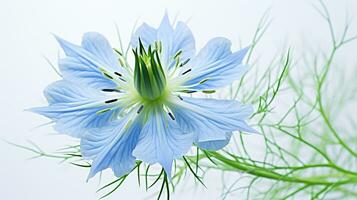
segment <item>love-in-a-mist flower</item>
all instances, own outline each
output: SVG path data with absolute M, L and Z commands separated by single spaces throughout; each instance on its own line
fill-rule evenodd
M 89 177 L 107 168 L 111 168 L 117 176 L 121 176 L 129 172 L 134 166 L 137 159 L 151 164 L 159 163 L 170 176 L 173 160 L 182 157 L 194 144 L 203 149 L 212 150 L 217 150 L 227 145 L 233 131 L 255 132 L 244 122 L 252 113 L 252 106 L 245 106 L 234 100 L 226 100 L 192 97 L 201 92 L 209 93 L 219 88 L 229 85 L 235 80 L 239 79 L 246 69 L 242 62 L 248 48 L 232 53 L 230 40 L 223 38 L 212 38 L 196 55 L 194 38 L 188 27 L 182 22 L 178 22 L 175 26 L 170 24 L 166 14 L 157 30 L 145 24 L 138 28 L 132 38 L 131 44 L 133 56 L 132 62 L 126 60 L 122 52 L 114 51 L 105 38 L 97 33 L 85 33 L 80 46 L 68 42 L 60 38 L 56 37 L 67 56 L 59 61 L 59 66 L 63 79 L 52 84 L 44 91 L 49 105 L 45 107 L 35 108 L 31 110 L 53 120 L 55 130 L 81 139 L 80 147 L 82 155 L 85 159 L 93 160 Z

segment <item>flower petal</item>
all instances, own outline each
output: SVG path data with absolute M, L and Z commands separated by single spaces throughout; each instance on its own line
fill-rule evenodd
M 47 87 L 44 93 L 49 103 L 48 107 L 42 107 L 30 109 L 30 111 L 43 115 L 51 119 L 55 122 L 54 128 L 59 132 L 68 134 L 75 137 L 79 137 L 89 128 L 102 126 L 111 121 L 115 113 L 119 111 L 117 108 L 97 115 L 97 112 L 105 109 L 109 109 L 111 106 L 103 103 L 108 97 L 93 89 L 79 86 L 65 80 L 61 80 L 54 83 Z
M 219 140 L 206 141 L 202 142 L 198 142 L 196 143 L 198 147 L 205 150 L 216 151 L 221 149 L 227 145 L 228 144 L 229 144 L 232 133 L 233 132 L 226 132 L 225 137 L 227 138 Z
M 252 113 L 253 110 L 251 106 L 245 106 L 234 100 L 224 100 L 212 99 L 198 98 L 182 97 L 184 100 L 174 102 L 170 107 L 174 114 L 178 123 L 183 131 L 188 132 L 194 132 L 197 134 L 195 140 L 198 145 L 202 144 L 203 148 L 208 148 L 211 146 L 212 150 L 216 150 L 219 147 L 225 146 L 223 141 L 229 140 L 230 137 L 226 137 L 229 133 L 234 131 L 257 132 L 245 123 L 245 121 Z M 222 144 L 215 144 L 203 143 L 206 142 L 211 142 L 216 141 Z
M 114 52 L 112 48 L 106 38 L 102 35 L 98 33 L 94 32 L 88 32 L 83 35 L 82 40 L 81 46 L 86 50 L 94 55 L 98 60 L 100 62 L 113 71 L 120 69 L 118 62 L 118 58 L 116 54 Z
M 225 38 L 218 37 L 209 41 L 205 46 L 193 60 L 189 64 L 182 68 L 182 71 L 192 70 L 189 73 L 185 74 L 187 81 L 183 85 L 191 89 L 196 90 L 214 89 L 226 86 L 234 81 L 239 79 L 246 71 L 247 67 L 242 64 L 242 61 L 247 52 L 249 48 L 245 48 L 239 51 L 232 53 L 230 47 L 231 49 L 231 42 Z
M 101 89 L 108 88 L 112 88 L 117 85 L 109 78 L 103 75 L 102 69 L 111 73 L 118 72 L 121 74 L 126 74 L 125 68 L 120 67 L 118 63 L 118 59 L 105 37 L 98 33 L 91 33 L 93 32 L 84 34 L 82 41 L 82 46 L 78 46 L 64 40 L 56 36 L 57 40 L 63 49 L 67 57 L 60 60 L 59 63 L 60 69 L 62 74 L 65 79 L 82 84 Z
M 146 24 L 144 24 L 138 28 L 133 37 L 131 42 L 133 47 L 137 47 L 139 37 L 143 42 L 146 47 L 149 45 L 153 45 L 155 41 L 160 41 L 162 44 L 162 48 L 161 61 L 165 69 L 170 69 L 175 65 L 175 61 L 174 57 L 178 52 L 182 51 L 180 58 L 181 63 L 193 57 L 195 53 L 195 41 L 192 33 L 185 23 L 181 22 L 182 21 L 178 22 L 175 28 L 171 25 L 167 14 L 165 14 L 158 29 L 154 29 Z
M 88 178 L 89 179 L 93 177 L 97 173 L 108 168 L 111 168 L 117 177 L 123 176 L 132 170 L 135 164 L 135 157 L 132 156 L 132 152 L 138 141 L 140 131 L 142 127 L 139 119 L 134 120 L 131 124 L 131 116 L 127 116 L 120 120 L 114 121 L 110 124 L 104 127 L 90 130 L 81 140 L 81 150 L 82 156 L 86 159 L 93 160 Z
M 70 81 L 75 82 L 79 84 L 99 89 L 116 88 L 117 84 L 105 77 L 103 75 L 99 70 L 89 64 L 77 59 L 77 58 L 72 57 L 68 57 L 60 60 L 59 63 L 60 69 L 62 74 L 64 78 Z
M 181 131 L 174 120 L 168 118 L 166 113 L 160 112 L 155 112 L 150 115 L 148 120 L 146 124 L 141 132 L 139 142 L 133 151 L 133 155 L 140 160 L 147 162 L 151 164 L 156 163 L 160 163 L 163 167 L 170 178 L 171 173 L 171 169 L 173 160 L 182 156 L 189 150 L 192 145 L 193 141 L 193 135 L 188 133 Z
M 157 39 L 157 30 L 154 28 L 145 23 L 144 23 L 139 27 L 137 29 L 131 38 L 131 44 L 132 48 L 136 48 L 139 44 L 139 39 L 141 40 L 143 44 L 146 48 L 150 45 L 154 44 Z

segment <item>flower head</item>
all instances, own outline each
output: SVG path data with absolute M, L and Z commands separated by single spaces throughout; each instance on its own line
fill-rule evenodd
M 247 69 L 242 63 L 248 48 L 232 53 L 230 40 L 223 38 L 215 38 L 211 40 L 196 54 L 194 37 L 188 27 L 182 22 L 178 22 L 175 26 L 171 25 L 166 14 L 157 30 L 145 24 L 138 28 L 132 38 L 131 44 L 134 56 L 134 65 L 128 65 L 122 52 L 114 51 L 105 38 L 97 33 L 86 33 L 83 37 L 81 46 L 72 44 L 56 36 L 56 38 L 67 56 L 59 61 L 59 66 L 63 79 L 52 84 L 45 90 L 45 95 L 48 101 L 49 105 L 45 107 L 35 108 L 31 110 L 54 120 L 56 131 L 80 138 L 81 142 L 81 153 L 85 159 L 93 160 L 89 178 L 93 176 L 98 172 L 107 168 L 111 168 L 117 176 L 124 175 L 132 169 L 137 159 L 151 164 L 160 163 L 169 175 L 173 160 L 184 155 L 194 144 L 203 149 L 216 150 L 223 148 L 229 142 L 232 132 L 237 131 L 255 132 L 244 121 L 252 112 L 252 108 L 241 104 L 234 100 L 222 100 L 210 98 L 194 98 L 187 94 L 198 92 L 209 92 L 228 85 L 239 78 Z

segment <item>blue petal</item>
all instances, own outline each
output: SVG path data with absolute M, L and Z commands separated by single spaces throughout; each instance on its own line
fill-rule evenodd
M 195 53 L 195 41 L 192 33 L 185 23 L 181 22 L 178 22 L 175 28 L 171 25 L 167 14 L 165 14 L 158 29 L 154 29 L 146 24 L 144 24 L 138 28 L 133 37 L 131 42 L 134 49 L 138 44 L 138 39 L 140 38 L 145 46 L 152 45 L 156 41 L 161 41 L 162 47 L 161 61 L 166 69 L 169 69 L 174 66 L 175 62 L 174 57 L 181 49 L 182 52 L 180 57 L 180 61 L 183 62 L 193 57 Z
M 187 66 L 181 69 L 184 71 L 191 69 L 191 72 L 186 74 L 188 80 L 182 85 L 187 86 L 191 89 L 201 90 L 210 89 L 214 89 L 222 87 L 231 84 L 234 80 L 238 80 L 246 71 L 247 67 L 241 63 L 249 48 L 245 48 L 239 51 L 232 53 L 230 47 L 231 49 L 231 42 L 227 39 L 218 37 L 210 40 L 194 59 Z
M 162 43 L 162 50 L 161 61 L 168 70 L 169 67 L 171 62 L 169 61 L 174 57 L 177 52 L 178 51 L 174 52 L 172 48 L 173 48 L 173 40 L 174 30 L 170 23 L 167 13 L 166 13 L 163 18 L 159 27 L 157 31 L 157 40 L 161 41 Z
M 170 68 L 171 68 L 175 65 L 175 61 L 173 57 L 174 57 L 177 52 L 182 51 L 180 58 L 181 63 L 182 63 L 193 57 L 195 53 L 195 41 L 193 36 L 189 28 L 182 22 L 178 22 L 173 34 L 171 37 L 172 39 L 170 40 L 166 39 L 167 43 L 163 41 L 163 53 L 162 58 L 164 62 Z M 160 39 L 160 35 L 158 35 L 159 37 Z
M 214 140 L 210 141 L 198 142 L 196 143 L 198 147 L 205 150 L 216 151 L 221 149 L 227 145 L 228 144 L 229 144 L 232 133 L 231 132 L 227 132 L 225 135 L 226 138 L 221 140 Z
M 103 77 L 103 74 L 97 69 L 89 63 L 86 63 L 76 58 L 70 57 L 66 57 L 68 58 L 61 59 L 59 62 L 60 69 L 63 76 L 66 79 L 76 83 L 94 88 L 100 89 L 104 89 L 109 88 L 109 89 L 118 87 L 117 86 L 117 84 L 105 77 Z
M 150 26 L 145 23 L 143 23 L 135 32 L 131 39 L 131 45 L 134 49 L 135 48 L 138 46 L 139 42 L 138 43 L 139 37 L 145 47 L 148 47 L 149 45 L 154 44 L 157 39 L 157 30 Z
M 119 67 L 118 62 L 118 58 L 116 54 L 114 52 L 112 48 L 106 38 L 102 35 L 98 33 L 94 32 L 88 32 L 83 35 L 82 42 L 81 44 L 83 48 L 94 55 L 98 61 L 102 63 L 107 67 L 113 71 L 118 70 Z
M 89 179 L 99 172 L 108 168 L 111 168 L 116 176 L 119 177 L 124 175 L 131 171 L 135 165 L 135 157 L 132 156 L 132 152 L 137 144 L 141 127 L 140 119 L 136 119 L 131 123 L 131 116 L 128 116 L 120 120 L 114 121 L 110 124 L 104 127 L 90 130 L 81 140 L 81 150 L 82 156 L 86 159 L 93 160 L 88 178 Z
M 100 69 L 103 69 L 110 72 L 118 72 L 122 74 L 126 74 L 125 70 L 118 65 L 118 59 L 105 37 L 97 33 L 85 33 L 82 39 L 82 46 L 78 46 L 64 40 L 56 36 L 56 38 L 59 43 L 67 56 L 66 58 L 60 60 L 59 64 L 61 72 L 64 78 L 65 79 L 82 84 L 101 89 L 106 88 L 112 88 L 117 85 L 111 80 L 104 76 Z
M 102 126 L 111 121 L 118 109 L 115 109 L 101 114 L 97 114 L 98 111 L 109 108 L 109 105 L 103 105 L 103 102 L 108 98 L 101 93 L 93 89 L 79 86 L 65 80 L 61 80 L 54 83 L 47 87 L 45 91 L 45 95 L 49 104 L 47 107 L 42 107 L 30 109 L 30 111 L 43 115 L 51 119 L 55 122 L 54 128 L 57 132 L 68 134 L 75 137 L 79 137 L 89 128 Z
M 140 137 L 139 142 L 133 152 L 133 155 L 140 160 L 147 162 L 151 164 L 156 163 L 160 163 L 163 167 L 170 178 L 171 173 L 171 169 L 173 160 L 182 156 L 189 150 L 192 145 L 194 139 L 192 134 L 186 133 L 179 129 L 179 128 L 175 121 L 168 118 L 167 114 L 162 112 L 155 112 L 150 115 L 148 120 L 141 133 Z
M 178 123 L 183 131 L 196 133 L 196 138 L 195 140 L 198 145 L 202 144 L 203 148 L 211 148 L 213 151 L 220 147 L 221 148 L 229 142 L 223 142 L 229 140 L 230 137 L 226 137 L 229 133 L 234 131 L 257 132 L 246 124 L 245 120 L 252 114 L 253 110 L 251 106 L 245 106 L 234 100 L 223 100 L 199 98 L 182 97 L 184 100 L 175 102 L 175 103 L 169 107 L 172 109 Z M 212 142 L 213 141 L 219 142 L 215 144 L 206 142 Z

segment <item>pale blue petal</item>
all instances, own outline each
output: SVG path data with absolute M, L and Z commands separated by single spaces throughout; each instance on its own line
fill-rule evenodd
M 114 71 L 120 69 L 118 59 L 118 57 L 107 40 L 104 36 L 98 33 L 94 32 L 88 32 L 83 35 L 82 40 L 81 46 L 86 50 L 94 55 L 99 62 L 103 64 L 106 68 L 112 70 L 110 71 Z
M 135 32 L 131 39 L 131 44 L 132 48 L 136 48 L 138 46 L 139 42 L 139 37 L 143 44 L 146 48 L 150 45 L 154 44 L 157 39 L 157 30 L 150 26 L 145 23 L 143 23 Z
M 75 137 L 79 137 L 89 128 L 102 126 L 111 121 L 118 109 L 115 109 L 98 115 L 97 112 L 110 107 L 102 103 L 108 98 L 101 93 L 93 89 L 79 86 L 65 80 L 61 80 L 54 83 L 47 87 L 44 93 L 49 104 L 47 107 L 42 107 L 30 109 L 30 111 L 43 115 L 53 120 L 55 123 L 54 127 L 58 132 L 68 134 Z
M 183 107 L 176 107 L 172 106 L 171 108 L 175 116 L 177 122 L 180 126 L 182 130 L 186 132 L 195 133 L 195 140 L 196 142 L 201 141 L 224 140 L 226 139 L 225 134 L 226 131 L 222 130 L 213 122 L 209 120 L 204 116 L 197 113 L 182 106 Z
M 151 164 L 156 163 L 160 163 L 163 167 L 170 178 L 171 173 L 171 169 L 173 160 L 182 156 L 189 150 L 193 143 L 193 135 L 189 133 L 185 133 L 181 130 L 179 128 L 175 121 L 168 117 L 166 113 L 160 112 L 155 112 L 157 113 L 152 113 L 142 131 L 140 135 L 139 142 L 133 152 L 133 155 L 138 159 L 146 162 Z
M 188 80 L 182 85 L 189 86 L 190 89 L 196 90 L 215 89 L 220 88 L 231 84 L 234 80 L 238 80 L 246 71 L 247 67 L 241 63 L 249 48 L 245 48 L 239 51 L 232 53 L 231 50 L 231 42 L 227 39 L 218 37 L 210 40 L 194 59 L 186 66 L 181 70 L 184 71 L 191 69 L 189 73 L 185 74 Z
M 132 156 L 132 152 L 137 144 L 140 132 L 142 126 L 139 119 L 135 120 L 131 124 L 130 119 L 132 117 L 128 116 L 120 120 L 114 121 L 110 124 L 104 127 L 90 130 L 81 140 L 81 152 L 83 157 L 89 160 L 93 160 L 88 178 L 89 179 L 99 172 L 108 168 L 111 168 L 117 177 L 121 177 L 131 171 L 135 165 L 135 157 Z
M 163 63 L 164 67 L 168 69 L 170 65 L 170 59 L 172 59 L 175 55 L 176 52 L 174 52 L 173 45 L 173 40 L 174 30 L 170 23 L 167 13 L 166 13 L 163 18 L 159 27 L 157 31 L 157 40 L 161 41 L 162 43 L 162 48 L 161 63 Z
M 231 132 L 227 132 L 225 135 L 226 138 L 221 140 L 214 140 L 210 141 L 198 142 L 196 143 L 198 147 L 205 150 L 216 151 L 221 149 L 227 145 L 228 144 L 229 144 L 232 134 Z
M 66 41 L 56 36 L 57 41 L 58 41 L 65 53 L 67 57 L 60 60 L 59 63 L 60 70 L 64 78 L 65 79 L 82 84 L 101 89 L 108 88 L 112 88 L 116 86 L 113 81 L 104 76 L 100 69 L 103 69 L 110 72 L 118 72 L 122 74 L 126 74 L 125 68 L 120 67 L 118 63 L 118 58 L 113 51 L 111 47 L 105 37 L 98 33 L 85 33 L 82 39 L 82 46 L 79 46 Z
M 139 27 L 132 38 L 131 44 L 135 48 L 138 44 L 138 37 L 143 41 L 144 46 L 153 45 L 155 41 L 160 41 L 162 44 L 162 48 L 161 61 L 163 64 L 165 69 L 169 69 L 174 66 L 175 62 L 174 57 L 179 51 L 182 51 L 180 58 L 181 63 L 193 57 L 195 53 L 195 41 L 192 33 L 185 23 L 181 22 L 177 23 L 176 27 L 173 27 L 170 22 L 167 14 L 165 14 L 158 29 L 155 29 L 145 24 Z
M 252 114 L 253 110 L 251 106 L 245 106 L 234 100 L 224 100 L 212 99 L 198 98 L 182 97 L 184 100 L 173 103 L 170 107 L 172 109 L 178 123 L 183 131 L 196 133 L 196 143 L 199 143 L 213 141 L 224 141 L 229 140 L 227 133 L 237 131 L 252 132 L 257 132 L 246 124 L 245 120 Z M 223 147 L 224 145 L 217 144 L 217 146 Z M 215 148 L 213 144 L 211 148 Z M 206 147 L 209 147 L 208 142 Z
M 92 67 L 90 63 L 86 63 L 76 58 L 71 57 L 67 57 L 67 58 L 60 59 L 59 64 L 61 72 L 64 78 L 73 82 L 75 82 L 82 85 L 91 87 L 99 89 L 107 89 L 116 88 L 117 84 L 105 77 L 104 77 L 102 73 L 98 71 L 98 69 L 93 66 Z
M 185 23 L 181 22 L 178 22 L 176 27 L 172 34 L 171 35 L 167 35 L 163 34 L 161 37 L 160 32 L 159 30 L 158 35 L 158 36 L 163 42 L 163 52 L 162 57 L 163 61 L 169 69 L 173 67 L 174 67 L 176 61 L 174 60 L 174 56 L 175 56 L 177 52 L 182 51 L 180 58 L 181 63 L 182 63 L 193 57 L 194 57 L 195 51 L 195 41 L 193 36 L 190 30 Z

